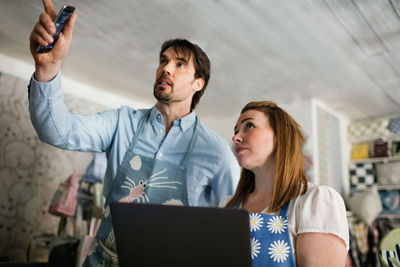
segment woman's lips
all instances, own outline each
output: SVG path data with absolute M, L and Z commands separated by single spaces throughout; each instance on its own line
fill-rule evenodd
M 241 147 L 236 147 L 236 149 L 235 149 L 237 156 L 239 154 L 247 148 Z

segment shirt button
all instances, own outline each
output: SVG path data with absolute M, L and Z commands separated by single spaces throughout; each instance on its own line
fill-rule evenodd
M 162 151 L 161 153 L 160 151 L 159 156 L 162 157 L 163 155 Z
M 163 133 L 163 129 L 159 129 L 159 132 L 162 133 Z

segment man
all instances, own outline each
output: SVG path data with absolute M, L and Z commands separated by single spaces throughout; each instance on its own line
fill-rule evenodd
M 46 45 L 52 42 L 52 35 L 55 31 L 53 20 L 56 14 L 51 0 L 43 0 L 45 11 L 41 16 L 30 36 L 30 47 L 35 63 L 35 72 L 31 79 L 29 90 L 31 120 L 39 136 L 42 141 L 64 149 L 107 153 L 108 161 L 103 193 L 106 198 L 106 209 L 92 249 L 85 262 L 86 266 L 110 265 L 117 263 L 116 249 L 109 210 L 109 204 L 115 201 L 128 202 L 204 206 L 215 205 L 228 194 L 232 194 L 239 176 L 239 167 L 227 143 L 210 129 L 200 122 L 193 110 L 204 92 L 210 76 L 210 63 L 206 54 L 196 45 L 182 39 L 167 40 L 161 48 L 159 65 L 156 72 L 154 92 L 157 102 L 151 109 L 135 110 L 128 107 L 103 112 L 95 115 L 83 116 L 69 113 L 63 101 L 60 70 L 62 58 L 67 54 L 71 41 L 76 15 L 72 15 L 70 20 L 52 50 L 43 54 L 36 54 L 38 44 Z

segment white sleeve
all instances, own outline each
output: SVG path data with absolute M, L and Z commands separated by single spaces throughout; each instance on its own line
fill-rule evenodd
M 345 204 L 340 194 L 332 188 L 327 186 L 317 186 L 309 183 L 309 188 L 305 194 L 296 199 L 295 210 L 297 234 L 310 232 L 327 233 L 336 235 L 345 242 L 347 250 L 349 249 L 349 232 Z

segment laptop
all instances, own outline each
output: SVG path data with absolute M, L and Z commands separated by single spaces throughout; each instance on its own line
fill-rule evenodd
M 114 202 L 110 206 L 120 267 L 153 266 L 238 266 L 242 267 L 251 266 L 249 217 L 245 210 L 219 208 L 175 206 L 166 205 L 122 203 Z

